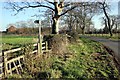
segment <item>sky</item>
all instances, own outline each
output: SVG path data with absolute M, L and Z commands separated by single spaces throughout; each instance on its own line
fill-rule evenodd
M 101 21 L 101 17 L 103 17 L 105 15 L 103 14 L 99 15 L 95 15 L 92 20 L 94 23 L 95 28 L 100 29 L 105 27 L 103 25 L 102 27 Z M 112 2 L 108 3 L 112 6 L 110 7 L 111 9 L 109 12 L 110 15 L 118 15 L 118 2 L 116 1 L 117 2 Z
M 13 15 L 16 13 L 7 9 L 4 9 L 5 6 L 8 6 L 3 2 L 5 1 L 2 2 L 1 0 L 0 5 L 0 31 L 5 31 L 8 26 L 8 24 L 13 24 L 20 21 L 26 21 L 30 19 L 34 19 L 34 20 L 39 18 L 33 17 L 31 17 L 35 14 L 38 14 L 36 9 L 28 9 L 25 11 L 23 11 L 19 13 L 15 16 Z M 99 29 L 102 28 L 104 27 L 101 27 L 101 24 L 100 17 L 104 16 L 103 15 L 103 14 L 99 15 L 95 15 L 92 20 L 94 23 L 95 28 Z M 112 5 L 111 6 L 111 10 L 110 14 L 113 15 L 118 15 L 118 1 L 113 2 L 111 3 Z

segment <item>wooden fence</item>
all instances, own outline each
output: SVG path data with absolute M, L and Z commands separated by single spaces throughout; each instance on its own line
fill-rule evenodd
M 1 58 L 0 67 L 0 78 L 6 77 L 8 75 L 12 75 L 14 71 L 15 72 L 18 74 L 20 74 L 20 70 L 23 70 L 23 67 L 24 55 L 21 55 L 14 58 L 8 59 L 8 54 L 10 54 L 20 51 L 22 51 L 22 48 L 17 48 L 15 49 L 14 49 L 6 51 L 2 51 L 0 54 L 0 60 Z M 41 50 L 42 48 L 42 53 L 48 51 L 48 47 L 47 42 L 42 42 L 42 46 Z M 35 50 L 31 52 L 33 54 L 38 53 L 38 49 L 35 49 Z M 38 44 L 34 44 L 33 47 L 38 47 Z

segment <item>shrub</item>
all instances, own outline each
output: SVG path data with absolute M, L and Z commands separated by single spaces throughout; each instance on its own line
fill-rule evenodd
M 67 36 L 65 35 L 61 35 L 55 34 L 57 35 L 48 35 L 44 36 L 43 40 L 44 39 L 46 41 L 48 41 L 48 46 L 51 50 L 52 48 L 52 53 L 57 54 L 61 54 L 66 53 L 66 47 L 68 43 Z
M 70 38 L 69 36 L 69 41 L 72 43 L 77 41 L 79 38 L 79 36 L 77 32 L 75 32 L 71 31 L 73 32 L 68 32 L 68 35 L 72 36 Z
M 37 56 L 35 55 L 29 54 L 25 54 L 25 56 L 24 67 L 25 65 L 24 70 L 25 73 L 30 73 L 28 74 L 33 76 L 31 77 L 38 78 L 49 78 L 50 74 L 49 72 L 48 72 L 52 63 L 52 59 L 53 59 L 50 54 L 45 55 L 47 54 L 38 54 Z

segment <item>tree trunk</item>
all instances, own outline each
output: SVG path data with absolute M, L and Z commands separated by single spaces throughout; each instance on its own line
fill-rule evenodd
M 103 10 L 108 22 L 107 22 L 109 30 L 110 36 L 111 38 L 112 36 L 112 27 L 110 23 L 111 21 L 106 11 L 104 4 L 103 5 Z
M 108 27 L 109 29 L 110 37 L 112 37 L 112 30 L 109 17 L 107 17 L 108 21 Z
M 80 29 L 82 30 L 82 34 L 84 34 L 84 28 Z
M 63 2 L 60 2 L 58 5 L 58 2 L 54 1 L 54 4 L 55 10 L 52 17 L 53 22 L 52 29 L 52 34 L 59 34 L 59 23 L 60 15 L 62 11 L 63 7 Z
M 51 19 L 53 20 L 52 30 L 52 34 L 59 34 L 59 18 L 55 18 Z
M 110 37 L 114 36 L 113 35 L 111 29 L 110 32 Z

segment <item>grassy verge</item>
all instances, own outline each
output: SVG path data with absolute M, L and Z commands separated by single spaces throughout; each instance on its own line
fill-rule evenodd
M 93 36 L 105 38 L 113 40 L 120 40 L 119 34 L 113 34 L 113 36 L 111 38 L 109 34 L 84 34 L 88 36 Z
M 61 59 L 60 61 L 60 59 L 54 63 L 54 68 L 52 69 L 58 70 L 62 73 L 62 77 L 65 78 L 79 78 L 83 79 L 83 78 L 87 79 L 94 78 L 104 78 L 108 79 L 113 78 L 118 78 L 119 74 L 117 69 L 116 68 L 114 64 L 114 60 L 113 62 L 111 55 L 110 56 L 108 52 L 103 49 L 102 45 L 98 44 L 100 43 L 94 42 L 92 41 L 87 39 L 81 38 L 81 42 L 80 40 L 79 43 L 75 44 L 71 44 L 69 47 L 69 49 L 72 53 L 72 57 L 68 58 L 69 59 L 65 61 Z
M 37 58 L 37 61 L 31 60 L 33 58 L 30 58 L 30 61 L 27 62 L 31 62 L 30 65 L 34 63 L 34 66 L 32 66 L 32 70 L 29 66 L 30 69 L 26 69 L 31 71 L 31 76 L 29 72 L 26 73 L 30 75 L 25 75 L 28 76 L 29 76 L 33 78 L 78 78 L 84 80 L 93 79 L 98 80 L 102 79 L 101 80 L 105 79 L 103 80 L 115 79 L 113 78 L 118 79 L 120 78 L 119 73 L 114 63 L 112 56 L 105 50 L 104 49 L 101 44 L 92 41 L 84 38 L 81 38 L 77 43 L 71 44 L 68 47 L 69 52 L 67 52 L 63 55 L 62 56 L 58 55 L 54 55 L 50 54 L 51 56 L 48 57 L 48 54 L 47 54 L 43 55 L 45 57 Z M 24 74 L 22 77 L 26 77 L 25 76 Z M 34 67 L 35 65 L 35 69 Z M 38 72 L 35 72 L 36 71 Z M 37 74 L 38 73 L 40 74 Z M 16 75 L 15 76 L 16 78 Z

